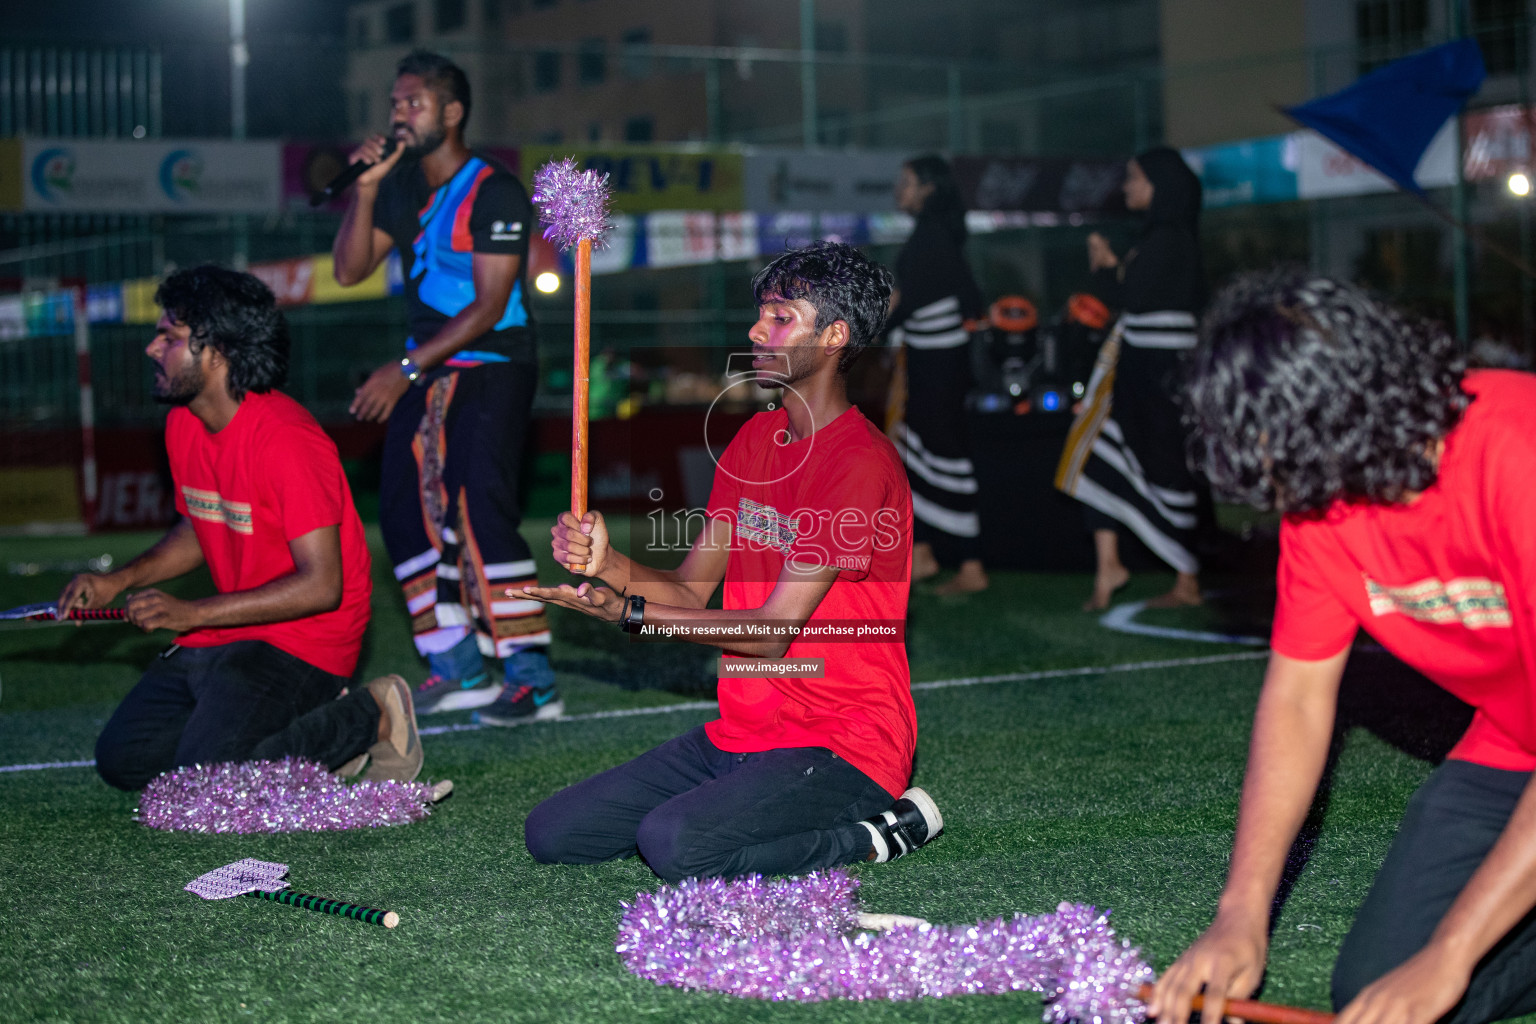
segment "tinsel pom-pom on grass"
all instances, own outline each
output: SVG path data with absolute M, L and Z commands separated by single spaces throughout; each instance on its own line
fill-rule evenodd
M 1051 914 L 954 926 L 901 926 L 883 933 L 858 932 L 857 882 L 839 870 L 768 882 L 757 876 L 731 880 L 688 880 L 638 897 L 624 908 L 616 947 L 630 971 L 661 984 L 769 1000 L 900 1000 L 968 994 L 1037 991 L 1046 997 L 1045 1021 L 1057 1024 L 1072 1020 L 1106 1024 L 1132 1024 L 1146 1018 L 1137 988 L 1155 977 L 1136 949 L 1116 937 L 1104 916 L 1088 906 L 1063 903 Z
M 540 207 L 540 221 L 547 225 L 544 236 L 562 250 L 570 250 L 585 238 L 599 246 L 608 227 L 610 195 L 608 176 L 592 170 L 578 171 L 574 159 L 548 162 L 534 173 L 532 202 Z
M 158 776 L 143 789 L 136 819 L 152 829 L 209 833 L 268 833 L 302 831 L 337 831 L 405 824 L 423 819 L 431 810 L 433 788 L 424 782 L 361 782 L 349 785 L 317 763 L 292 757 L 279 761 L 234 762 L 183 767 Z

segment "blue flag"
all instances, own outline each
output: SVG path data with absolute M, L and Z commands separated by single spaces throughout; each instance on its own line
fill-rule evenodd
M 1467 38 L 1426 49 L 1390 63 L 1362 77 L 1345 89 L 1283 111 L 1299 123 L 1318 132 L 1408 191 L 1423 194 L 1413 175 L 1422 155 L 1447 119 L 1460 111 L 1468 99 L 1478 91 L 1486 74 L 1480 49 L 1474 40 Z

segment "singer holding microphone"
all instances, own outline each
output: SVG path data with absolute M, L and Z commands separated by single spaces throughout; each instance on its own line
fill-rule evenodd
M 463 141 L 471 106 L 470 85 L 462 69 L 440 55 L 417 51 L 400 61 L 391 95 L 391 135 L 370 137 L 352 153 L 350 173 L 361 165 L 333 251 L 335 277 L 345 287 L 372 275 L 393 246 L 400 255 L 410 321 L 403 357 L 378 367 L 357 390 L 350 410 L 359 420 L 388 423 L 383 459 L 380 518 L 384 540 L 411 617 L 416 650 L 428 661 L 429 674 L 414 694 L 418 713 L 480 707 L 479 720 L 495 725 L 558 716 L 563 711 L 547 656 L 550 635 L 541 604 L 523 599 L 522 586 L 537 584 L 531 551 L 518 531 L 522 505 L 517 482 L 537 378 L 537 348 L 525 280 L 529 233 L 536 221 L 524 187 L 512 173 Z M 488 675 L 481 653 L 501 661 L 501 680 Z M 345 187 L 345 174 L 331 188 Z

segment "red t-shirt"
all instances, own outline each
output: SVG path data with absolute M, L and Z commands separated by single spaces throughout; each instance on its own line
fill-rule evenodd
M 1282 526 L 1277 609 L 1271 644 L 1277 652 L 1300 660 L 1321 660 L 1343 651 L 1361 625 L 1387 649 L 1477 710 L 1473 722 L 1449 756 L 1495 768 L 1524 771 L 1536 769 L 1536 549 L 1536 376 L 1512 371 L 1469 372 L 1463 388 L 1475 398 L 1460 423 L 1447 435 L 1437 481 L 1411 505 L 1335 505 L 1319 518 L 1286 517 Z
M 737 434 L 719 460 L 708 512 L 732 523 L 732 548 L 725 576 L 723 603 L 725 609 L 757 609 L 765 604 L 787 561 L 842 569 L 784 657 L 824 659 L 825 678 L 722 677 L 717 685 L 721 717 L 706 726 L 712 743 L 725 751 L 742 752 L 809 746 L 829 748 L 895 796 L 904 791 L 910 777 L 917 730 L 904 639 L 912 550 L 912 508 L 909 484 L 894 446 L 853 407 L 802 441 L 787 444 L 787 414 L 782 408 L 754 416 Z
M 192 630 L 177 640 L 186 647 L 206 647 L 242 640 L 262 640 L 329 673 L 349 677 L 355 668 L 369 613 L 371 563 L 363 531 L 335 446 L 305 409 L 283 393 L 248 394 L 226 428 L 213 434 L 186 407 L 173 408 L 167 421 L 166 440 L 178 511 L 191 522 L 216 587 L 221 594 L 253 589 L 296 570 L 288 542 L 321 527 L 339 526 L 343 579 L 343 599 L 337 609 L 308 617 L 265 624 Z

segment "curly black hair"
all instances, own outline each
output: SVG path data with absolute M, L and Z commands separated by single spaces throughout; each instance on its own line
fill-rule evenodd
M 210 343 L 228 363 L 227 387 L 232 399 L 242 400 L 248 391 L 263 394 L 286 383 L 291 339 L 286 319 L 277 309 L 273 293 L 262 281 L 250 274 L 208 264 L 175 272 L 164 280 L 155 293 L 155 302 L 178 323 L 191 328 L 189 348 L 194 354 Z
M 1183 396 L 1191 459 L 1222 496 L 1260 508 L 1279 508 L 1288 513 L 1318 513 L 1336 501 L 1389 504 L 1430 486 L 1437 478 L 1436 444 L 1454 428 L 1472 399 L 1460 387 L 1466 368 L 1453 340 L 1441 327 L 1402 312 L 1347 284 L 1290 269 L 1242 276 L 1218 295 L 1203 321 L 1201 341 L 1188 358 Z
M 844 374 L 884 326 L 894 279 L 889 270 L 865 257 L 858 249 L 844 243 L 821 241 L 782 253 L 753 276 L 753 295 L 758 306 L 773 297 L 789 300 L 806 299 L 817 311 L 814 328 L 818 333 L 840 320 L 848 324 L 850 340 L 838 359 L 838 371 Z

